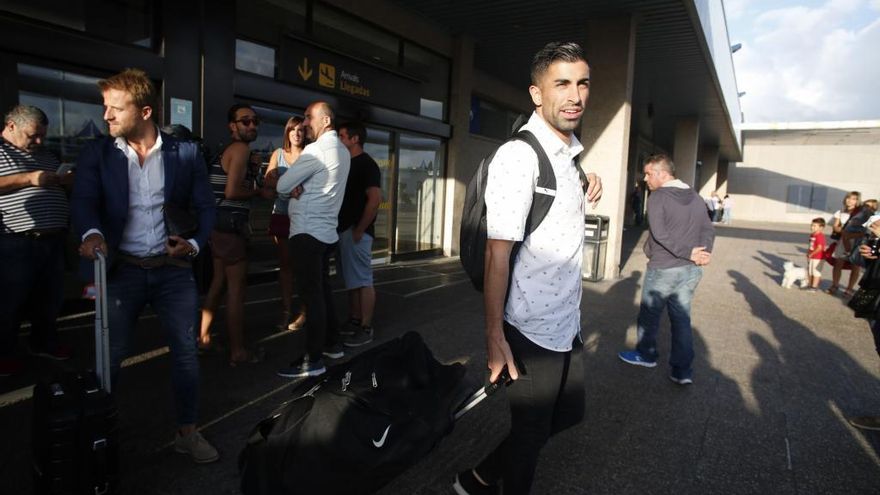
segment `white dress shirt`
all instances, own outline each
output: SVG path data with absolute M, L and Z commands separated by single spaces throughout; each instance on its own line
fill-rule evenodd
M 165 202 L 164 185 L 165 177 L 164 162 L 161 150 L 163 142 L 158 128 L 156 141 L 147 153 L 142 166 L 137 153 L 124 137 L 117 137 L 114 144 L 118 149 L 122 150 L 127 159 L 129 194 L 129 208 L 125 226 L 118 251 L 134 256 L 143 257 L 166 254 L 165 244 L 167 237 L 163 214 L 163 207 Z M 83 240 L 94 232 L 103 235 L 98 229 L 91 229 L 82 236 Z M 192 239 L 187 239 L 198 253 L 198 243 Z

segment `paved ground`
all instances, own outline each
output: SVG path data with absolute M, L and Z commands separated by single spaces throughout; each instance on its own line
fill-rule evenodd
M 618 361 L 615 352 L 633 345 L 641 276 L 646 265 L 637 229 L 625 231 L 624 265 L 620 279 L 584 285 L 583 315 L 586 356 L 587 414 L 583 424 L 551 440 L 543 451 L 533 494 L 629 493 L 792 493 L 880 493 L 880 436 L 851 429 L 844 417 L 880 411 L 880 364 L 866 322 L 854 319 L 840 298 L 779 288 L 783 260 L 804 261 L 807 232 L 782 225 L 741 224 L 719 228 L 714 260 L 698 289 L 693 312 L 697 356 L 695 382 L 690 388 L 669 383 L 665 362 L 654 369 L 633 368 Z M 269 351 L 267 362 L 231 370 L 221 357 L 203 357 L 202 415 L 206 422 L 205 433 L 223 451 L 221 462 L 199 467 L 167 448 L 173 427 L 168 355 L 162 353 L 127 368 L 118 398 L 121 410 L 123 485 L 128 494 L 238 493 L 236 457 L 250 428 L 289 395 L 290 383 L 273 374 L 303 342 L 300 334 L 273 335 L 272 325 L 277 318 L 277 286 L 268 283 L 249 289 L 247 335 Z M 478 376 L 485 360 L 480 299 L 464 279 L 455 260 L 386 267 L 377 273 L 379 305 L 376 323 L 380 342 L 409 330 L 419 331 L 442 361 L 462 361 Z M 382 494 L 450 494 L 449 483 L 454 473 L 478 461 L 505 433 L 508 423 L 504 398 L 499 394 L 466 416 L 432 453 L 383 489 Z M 0 417 L 5 441 L 0 443 L 2 493 L 30 493 L 29 456 L 30 400 L 22 400 L 43 364 L 35 361 L 29 374 L 0 382 Z M 81 363 L 90 359 L 89 319 L 65 320 L 67 338 L 77 342 Z M 162 348 L 155 318 L 146 317 L 138 344 L 139 353 Z M 661 331 L 661 352 L 666 356 L 668 329 Z

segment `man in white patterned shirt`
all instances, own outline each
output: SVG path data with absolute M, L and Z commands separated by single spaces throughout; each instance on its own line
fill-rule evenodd
M 68 204 L 63 186 L 69 186 L 72 181 L 72 172 L 59 173 L 59 163 L 56 157 L 40 147 L 47 131 L 48 119 L 43 111 L 33 106 L 17 105 L 6 116 L 0 146 L 0 257 L 5 265 L 0 272 L 0 286 L 6 292 L 0 300 L 0 376 L 10 376 L 23 370 L 23 362 L 14 355 L 21 318 L 32 321 L 29 344 L 31 354 L 62 360 L 70 358 L 70 349 L 58 342 L 55 321 L 63 301 L 64 250 L 68 219 Z
M 581 273 L 585 199 L 575 159 L 583 149 L 573 133 L 579 126 L 589 92 L 590 70 L 578 44 L 553 42 L 545 46 L 534 58 L 529 91 L 536 110 L 522 130 L 532 132 L 549 158 L 556 178 L 557 187 L 553 203 L 542 223 L 523 242 L 526 222 L 538 176 L 538 158 L 532 147 L 519 140 L 501 145 L 490 165 L 485 196 L 488 234 L 484 296 L 490 381 L 497 381 L 504 367 L 513 381 L 507 389 L 511 410 L 511 431 L 505 440 L 475 468 L 459 474 L 453 486 L 457 494 L 498 493 L 500 484 L 505 494 L 529 493 L 540 450 L 551 435 L 581 421 L 585 405 L 580 325 Z M 588 200 L 595 202 L 601 197 L 601 182 L 595 174 L 589 174 Z M 523 241 L 511 275 L 510 254 L 515 241 Z

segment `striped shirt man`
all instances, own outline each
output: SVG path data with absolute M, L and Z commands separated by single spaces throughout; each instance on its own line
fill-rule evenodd
M 0 233 L 5 234 L 68 228 L 68 201 L 62 185 L 45 187 L 26 186 L 6 193 L 0 193 Z M 36 171 L 43 171 L 54 173 L 58 170 L 59 163 L 56 157 L 48 151 L 40 149 L 34 152 L 29 152 L 16 147 L 4 139 L 0 144 L 0 177 Z

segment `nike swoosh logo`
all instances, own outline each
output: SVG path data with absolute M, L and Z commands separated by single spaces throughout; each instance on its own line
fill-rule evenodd
M 374 440 L 372 441 L 373 445 L 377 448 L 381 448 L 384 444 L 386 440 L 391 425 L 389 424 L 384 431 L 382 435 L 379 440 Z

